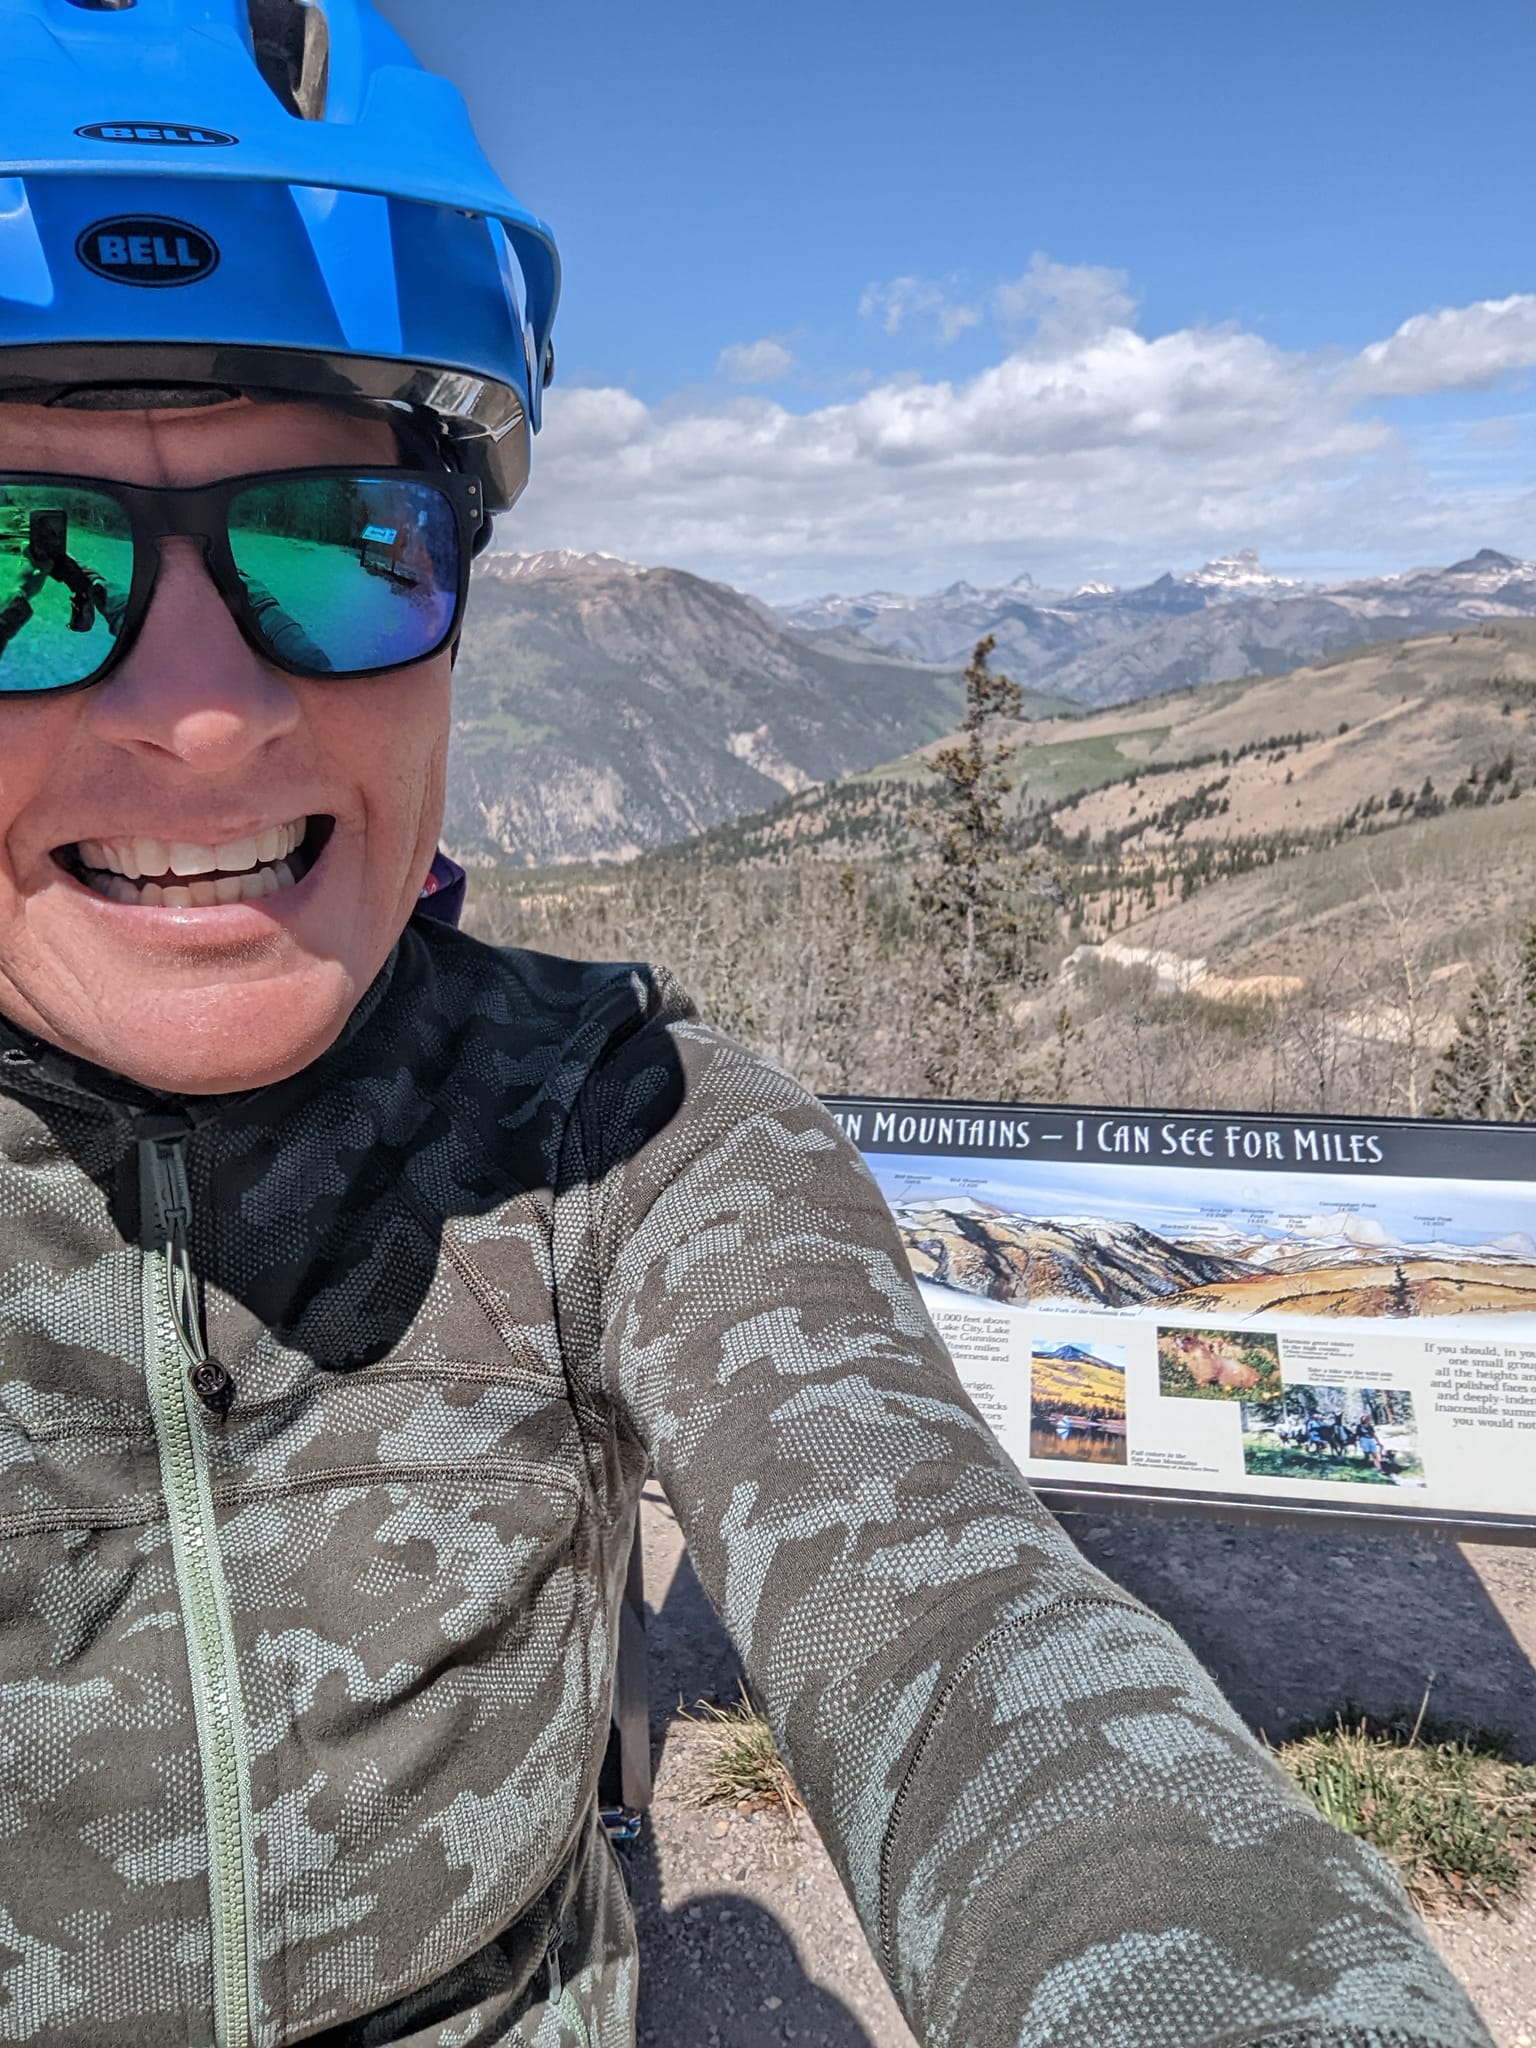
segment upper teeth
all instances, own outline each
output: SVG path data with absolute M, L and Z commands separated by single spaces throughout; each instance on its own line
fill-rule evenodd
M 216 873 L 241 874 L 266 864 L 283 861 L 296 850 L 307 833 L 308 819 L 300 819 L 284 825 L 268 828 L 256 835 L 220 845 L 160 841 L 149 838 L 135 838 L 122 842 L 81 841 L 76 851 L 85 867 L 116 873 L 134 880 L 171 874 L 182 876 L 204 876 Z

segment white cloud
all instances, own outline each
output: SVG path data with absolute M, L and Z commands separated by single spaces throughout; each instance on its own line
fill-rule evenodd
M 1138 306 L 1123 272 L 1102 267 L 1062 265 L 1037 252 L 1020 278 L 1000 285 L 993 295 L 993 307 L 1006 334 L 1027 332 L 1034 348 L 1054 354 L 1132 323 Z
M 721 351 L 717 363 L 717 373 L 736 383 L 745 385 L 775 382 L 787 375 L 795 365 L 795 355 L 781 340 L 766 338 L 755 342 L 728 346 Z
M 1151 338 L 1136 331 L 1125 281 L 1113 273 L 1036 261 L 1008 300 L 1029 335 L 988 367 L 963 380 L 898 377 L 803 413 L 756 395 L 648 406 L 623 391 L 554 389 L 515 546 L 571 545 L 689 567 L 777 596 L 885 585 L 924 588 L 962 574 L 1076 582 L 1089 570 L 1128 578 L 1253 544 L 1281 563 L 1323 559 L 1395 566 L 1466 548 L 1467 535 L 1536 553 L 1536 492 L 1514 470 L 1451 483 L 1371 401 L 1385 389 L 1452 389 L 1523 365 L 1524 299 L 1428 316 L 1350 359 L 1288 350 L 1240 328 L 1190 328 Z
M 980 309 L 951 296 L 958 282 L 950 279 L 948 286 L 915 276 L 902 276 L 882 284 L 866 286 L 859 305 L 860 316 L 878 320 L 886 333 L 893 336 L 909 325 L 936 331 L 941 341 L 947 344 L 957 338 L 961 333 L 980 324 L 982 317 Z
M 1536 368 L 1536 293 L 1412 316 L 1390 338 L 1367 346 L 1343 376 L 1342 386 L 1363 396 L 1412 396 L 1491 388 L 1513 373 Z

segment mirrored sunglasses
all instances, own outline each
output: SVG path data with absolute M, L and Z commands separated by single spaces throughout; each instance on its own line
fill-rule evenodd
M 461 626 L 472 556 L 485 518 L 480 484 L 467 476 L 381 468 L 292 470 L 232 479 L 196 488 L 162 488 L 59 475 L 0 472 L 0 697 L 78 689 L 104 680 L 132 647 L 149 609 L 165 538 L 182 535 L 201 541 L 209 572 L 243 636 L 264 660 L 292 675 L 312 679 L 376 676 L 424 661 L 454 642 Z

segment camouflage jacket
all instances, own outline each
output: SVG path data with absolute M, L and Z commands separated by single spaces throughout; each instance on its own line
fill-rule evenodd
M 1487 2048 L 1379 1859 L 1314 1818 L 1168 1629 L 1084 1562 L 1007 1462 L 952 1377 L 871 1180 L 813 1100 L 703 1025 L 662 977 L 493 951 L 448 930 L 413 927 L 336 1047 L 295 1080 L 242 1097 L 168 1103 L 10 1033 L 0 1054 L 0 1854 L 0 2042 L 238 2048 L 292 2042 L 622 2048 L 633 2035 L 634 1943 L 620 1875 L 593 1819 L 627 1539 L 643 1474 L 654 1465 L 919 2039 L 946 2048 Z M 238 1390 L 222 1419 L 194 1393 L 184 1352 L 202 1333 Z

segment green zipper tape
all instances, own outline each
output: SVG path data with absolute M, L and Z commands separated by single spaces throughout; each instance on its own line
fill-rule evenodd
M 184 1623 L 204 1784 L 209 1859 L 216 2048 L 254 2048 L 254 1964 L 252 1937 L 254 1868 L 248 1752 L 241 1709 L 232 1619 L 219 1549 L 206 1454 L 206 1420 L 195 1403 L 175 1325 L 171 1274 L 165 1253 L 148 1253 L 143 1276 L 143 1312 L 147 1376 Z

